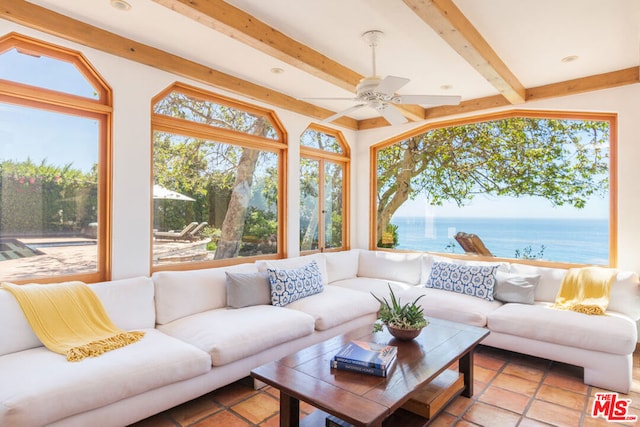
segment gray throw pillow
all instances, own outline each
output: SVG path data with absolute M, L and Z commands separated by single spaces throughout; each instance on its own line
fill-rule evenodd
M 271 304 L 271 292 L 268 272 L 244 273 L 234 273 L 226 272 L 227 294 L 227 305 L 233 308 L 238 308 L 256 305 L 267 305 Z
M 496 275 L 496 283 L 494 289 L 494 298 L 499 301 L 506 302 L 529 304 L 533 304 L 535 297 L 535 291 L 541 276 L 539 275 L 521 275 L 506 273 L 498 271 Z

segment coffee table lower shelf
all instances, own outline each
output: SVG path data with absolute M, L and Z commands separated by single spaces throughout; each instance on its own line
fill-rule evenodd
M 426 426 L 456 397 L 464 390 L 464 376 L 455 370 L 447 369 L 423 388 L 415 393 L 404 405 L 383 422 L 383 426 L 394 426 L 421 427 Z M 300 420 L 300 427 L 315 427 L 319 426 L 334 427 L 352 427 L 350 424 L 321 410 L 317 410 Z

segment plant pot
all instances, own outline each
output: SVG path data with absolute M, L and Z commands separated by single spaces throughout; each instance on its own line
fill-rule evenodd
M 405 329 L 397 328 L 387 324 L 387 328 L 390 334 L 398 340 L 407 341 L 413 340 L 415 338 L 421 333 L 422 328 L 418 329 Z

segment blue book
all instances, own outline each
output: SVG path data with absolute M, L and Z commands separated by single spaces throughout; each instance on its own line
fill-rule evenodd
M 341 361 L 331 360 L 331 367 L 333 368 L 372 375 L 382 377 L 387 377 L 388 373 L 393 366 L 394 358 L 385 369 L 381 369 L 367 366 L 342 362 Z
M 352 340 L 334 356 L 334 361 L 374 368 L 383 370 L 387 368 L 392 361 L 397 357 L 397 347 L 384 344 L 373 343 L 361 341 Z

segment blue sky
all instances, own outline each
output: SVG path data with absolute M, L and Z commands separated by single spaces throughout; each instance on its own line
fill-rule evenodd
M 36 165 L 45 160 L 48 165 L 63 166 L 72 163 L 74 168 L 87 172 L 97 161 L 97 143 L 99 134 L 98 121 L 86 118 L 0 103 L 0 139 L 2 146 L 0 158 L 5 160 L 24 161 L 29 157 Z M 31 84 L 95 99 L 93 87 L 89 85 L 83 75 L 71 64 L 47 58 L 20 54 L 13 50 L 0 55 L 0 78 Z

